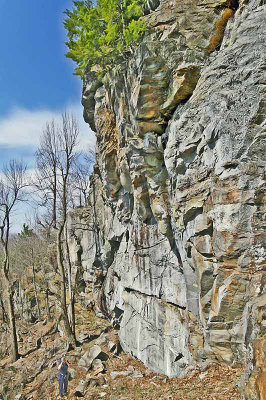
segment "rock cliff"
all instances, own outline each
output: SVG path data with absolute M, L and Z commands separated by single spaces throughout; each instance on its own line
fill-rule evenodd
M 191 366 L 216 361 L 234 366 L 246 365 L 246 371 L 240 383 L 244 399 L 266 399 L 266 381 L 265 358 L 266 348 L 265 327 L 266 303 L 265 280 L 265 113 L 265 27 L 266 7 L 263 0 L 152 0 L 147 2 L 145 19 L 149 28 L 142 42 L 127 62 L 114 68 L 100 83 L 90 71 L 85 76 L 82 99 L 85 120 L 96 133 L 97 141 L 96 162 L 91 179 L 91 190 L 88 207 L 69 214 L 68 223 L 70 235 L 72 261 L 83 264 L 85 284 L 93 286 L 94 301 L 97 309 L 120 326 L 120 341 L 124 350 L 141 360 L 149 367 L 170 377 L 186 375 Z

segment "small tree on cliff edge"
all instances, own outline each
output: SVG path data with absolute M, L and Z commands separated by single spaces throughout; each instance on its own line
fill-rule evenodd
M 144 0 L 98 0 L 94 7 L 91 0 L 74 1 L 74 6 L 72 11 L 67 9 L 65 13 L 67 16 L 64 21 L 64 25 L 67 31 L 68 40 L 66 44 L 69 50 L 66 55 L 77 63 L 75 74 L 83 76 L 88 62 L 91 67 L 97 65 L 98 69 L 98 75 L 103 75 L 105 71 L 117 64 L 120 58 L 124 59 L 128 52 L 132 53 L 133 49 L 139 42 L 146 28 L 144 21 L 140 17 L 144 15 L 143 6 Z
M 12 358 L 15 362 L 19 357 L 17 338 L 16 327 L 15 312 L 14 308 L 12 287 L 9 275 L 10 263 L 9 248 L 10 222 L 11 214 L 17 203 L 25 199 L 25 194 L 23 189 L 27 186 L 26 179 L 26 167 L 24 163 L 13 160 L 3 169 L 3 176 L 0 182 L 0 238 L 3 249 L 3 259 L 1 265 L 1 276 L 3 284 L 4 298 L 7 304 L 9 328 L 10 332 Z

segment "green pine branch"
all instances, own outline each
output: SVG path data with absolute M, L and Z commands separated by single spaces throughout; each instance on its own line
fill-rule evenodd
M 144 16 L 143 7 L 144 0 L 97 0 L 95 7 L 91 0 L 83 1 L 74 1 L 72 10 L 65 10 L 64 26 L 67 32 L 68 41 L 66 43 L 68 50 L 66 57 L 71 58 L 77 65 L 75 72 L 76 75 L 84 76 L 87 65 L 89 64 L 91 68 L 97 65 L 98 77 L 102 77 L 107 70 L 115 65 L 126 54 L 131 51 L 138 45 L 143 34 L 147 28 L 144 22 L 140 17 Z

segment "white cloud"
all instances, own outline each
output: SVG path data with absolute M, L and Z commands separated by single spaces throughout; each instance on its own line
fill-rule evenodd
M 34 150 L 38 148 L 40 136 L 47 123 L 53 120 L 57 123 L 61 123 L 61 114 L 66 111 L 76 117 L 79 123 L 80 131 L 79 148 L 85 151 L 90 147 L 94 147 L 95 143 L 95 135 L 91 130 L 88 124 L 85 123 L 82 116 L 83 108 L 80 104 L 72 104 L 61 110 L 52 111 L 48 109 L 30 110 L 23 108 L 15 108 L 8 114 L 4 116 L 0 116 L 0 156 L 6 155 L 5 159 L 8 163 L 9 154 L 11 158 L 20 158 L 20 154 L 27 163 L 33 167 L 28 172 L 29 177 L 34 174 Z M 12 233 L 20 232 L 23 224 L 26 220 L 25 215 L 32 215 L 33 211 L 33 206 L 32 202 L 26 203 L 21 202 L 15 209 L 11 221 L 11 229 Z M 27 156 L 30 159 L 25 159 L 25 147 L 33 149 L 31 157 L 31 150 Z M 1 158 L 0 160 L 0 168 L 1 166 Z M 0 174 L 1 179 L 1 171 Z
M 0 146 L 11 147 L 15 148 L 29 146 L 37 147 L 39 143 L 39 138 L 47 122 L 54 120 L 60 123 L 62 112 L 66 111 L 75 115 L 78 120 L 80 128 L 80 145 L 84 150 L 89 146 L 93 146 L 95 142 L 95 137 L 88 124 L 85 123 L 82 116 L 82 106 L 73 104 L 62 110 L 55 111 L 46 109 L 34 110 L 29 110 L 22 108 L 15 108 L 7 115 L 0 118 Z

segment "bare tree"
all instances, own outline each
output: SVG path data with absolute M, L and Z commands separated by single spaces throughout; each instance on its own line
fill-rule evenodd
M 41 137 L 40 145 L 36 153 L 37 175 L 36 173 L 35 184 L 41 197 L 41 204 L 46 206 L 52 204 L 52 213 L 50 225 L 56 228 L 57 222 L 57 185 L 58 181 L 57 176 L 58 159 L 59 145 L 58 141 L 59 137 L 54 121 L 46 124 L 46 128 L 45 128 Z
M 94 159 L 94 153 L 89 150 L 87 155 L 78 151 L 78 142 L 79 128 L 75 118 L 66 113 L 62 115 L 62 123 L 56 126 L 53 122 L 47 124 L 42 136 L 40 147 L 36 153 L 38 173 L 36 186 L 41 194 L 41 204 L 46 207 L 46 213 L 39 219 L 38 223 L 51 235 L 52 233 L 56 234 L 57 267 L 60 275 L 60 289 L 59 298 L 66 337 L 69 343 L 75 344 L 76 340 L 75 335 L 75 295 L 77 272 L 72 266 L 69 252 L 67 226 L 67 213 L 69 208 L 77 205 L 81 206 L 86 205 L 89 185 L 89 177 L 91 170 L 91 166 Z M 67 291 L 68 289 L 69 308 L 67 302 Z
M 18 202 L 25 200 L 25 193 L 23 189 L 27 186 L 26 179 L 26 167 L 24 163 L 13 160 L 3 169 L 3 176 L 0 182 L 0 237 L 3 250 L 3 260 L 1 264 L 1 275 L 3 284 L 4 298 L 7 304 L 9 325 L 11 341 L 11 349 L 13 361 L 16 361 L 19 357 L 16 328 L 15 313 L 14 309 L 12 287 L 9 276 L 10 268 L 9 245 L 11 217 L 11 213 Z
M 93 150 L 90 149 L 86 152 L 82 152 L 79 157 L 76 161 L 73 167 L 73 171 L 71 175 L 71 186 L 73 187 L 72 194 L 72 201 L 73 207 L 76 206 L 83 207 L 87 205 L 87 199 L 88 193 L 90 186 L 89 178 L 91 174 L 92 165 L 95 161 L 94 154 Z
M 66 228 L 67 213 L 71 202 L 74 189 L 72 183 L 74 173 L 80 154 L 77 150 L 78 142 L 79 128 L 75 118 L 66 113 L 62 115 L 62 122 L 58 127 L 53 123 L 48 123 L 41 138 L 41 144 L 36 154 L 38 171 L 38 181 L 37 186 L 42 193 L 43 204 L 47 206 L 52 200 L 52 225 L 56 230 L 57 265 L 60 275 L 60 302 L 64 324 L 66 337 L 69 343 L 75 344 L 75 325 L 74 288 L 71 277 L 72 269 L 69 261 Z M 66 297 L 67 289 L 67 282 L 70 302 L 70 313 L 68 313 Z M 38 224 L 47 226 L 47 223 L 39 222 Z M 67 271 L 68 283 L 66 278 Z
M 38 317 L 40 320 L 41 316 L 40 302 L 39 299 L 38 292 L 40 288 L 37 288 L 36 277 L 36 269 L 39 267 L 40 259 L 44 257 L 44 249 L 43 240 L 33 232 L 33 229 L 29 229 L 29 225 L 23 224 L 23 231 L 13 240 L 14 254 L 14 259 L 12 271 L 16 277 L 16 279 L 19 283 L 22 288 L 20 281 L 22 269 L 31 269 L 32 281 Z M 21 305 L 23 308 L 23 302 L 21 298 Z
M 59 150 L 58 153 L 58 169 L 60 190 L 58 192 L 60 199 L 60 211 L 61 217 L 58 223 L 57 238 L 57 262 L 60 275 L 60 299 L 66 336 L 69 343 L 74 344 L 76 342 L 74 325 L 75 321 L 74 312 L 74 306 L 72 307 L 72 328 L 68 316 L 66 298 L 66 280 L 64 262 L 64 251 L 63 242 L 65 225 L 66 225 L 68 205 L 69 195 L 68 186 L 71 175 L 71 170 L 78 156 L 76 150 L 78 143 L 78 138 L 79 130 L 77 122 L 73 116 L 71 117 L 65 113 L 62 116 L 62 125 L 58 133 Z M 73 304 L 73 291 L 69 289 L 70 297 L 70 304 Z M 71 278 L 68 283 L 71 288 Z
M 5 309 L 3 300 L 2 295 L 2 291 L 3 293 L 1 282 L 0 283 L 0 299 L 1 315 L 2 313 L 1 318 L 3 322 L 8 322 L 7 314 Z

